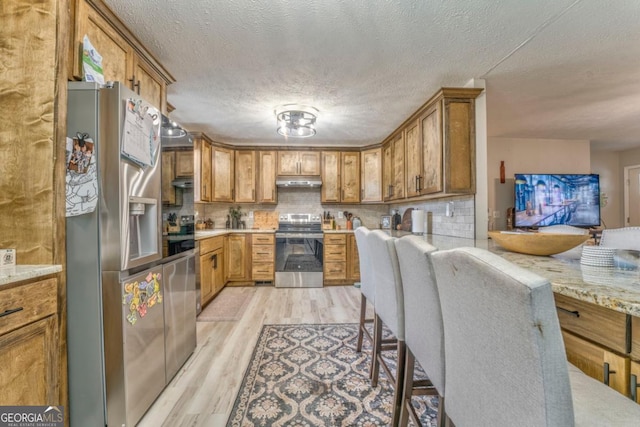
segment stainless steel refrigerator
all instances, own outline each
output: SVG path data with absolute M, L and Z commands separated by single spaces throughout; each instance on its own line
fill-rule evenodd
M 130 90 L 117 83 L 103 89 L 93 83 L 69 82 L 67 133 L 70 139 L 67 178 L 67 325 L 70 426 L 134 426 L 167 384 L 165 340 L 166 318 L 175 309 L 166 306 L 176 299 L 166 292 L 170 289 L 162 261 L 161 199 L 161 172 L 159 130 L 159 112 Z M 186 259 L 166 270 L 189 271 L 189 263 Z M 144 131 L 149 120 L 153 121 L 152 131 L 147 135 Z M 180 273 L 171 274 L 180 290 Z M 196 291 L 179 292 L 186 299 Z M 90 155 L 82 157 L 90 146 Z M 92 201 L 96 205 L 93 210 L 89 207 Z M 80 160 L 74 161 L 75 153 Z M 193 332 L 195 337 L 195 314 Z

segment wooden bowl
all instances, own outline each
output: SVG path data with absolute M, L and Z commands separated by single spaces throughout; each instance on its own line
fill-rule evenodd
M 577 246 L 589 239 L 590 235 L 570 234 L 542 233 L 528 233 L 489 231 L 489 236 L 498 244 L 509 251 L 532 255 L 538 255 L 547 256 L 564 252 Z

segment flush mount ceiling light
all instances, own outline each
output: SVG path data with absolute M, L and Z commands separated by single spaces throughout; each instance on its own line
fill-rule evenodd
M 318 113 L 317 109 L 309 106 L 293 104 L 287 104 L 276 108 L 274 112 L 277 119 L 277 132 L 286 137 L 292 137 L 303 138 L 310 137 L 316 134 L 315 124 Z
M 170 138 L 178 138 L 186 136 L 187 131 L 175 122 L 164 116 L 163 116 L 161 133 L 163 137 Z

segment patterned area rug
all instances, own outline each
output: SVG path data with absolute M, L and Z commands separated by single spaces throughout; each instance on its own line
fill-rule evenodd
M 323 426 L 389 426 L 391 421 L 392 388 L 382 370 L 377 388 L 373 388 L 368 377 L 370 346 L 365 347 L 360 354 L 355 352 L 358 324 L 325 324 L 317 325 L 304 324 L 300 325 L 264 325 L 228 421 L 227 427 L 252 426 L 293 426 L 298 427 Z M 437 399 L 429 397 L 414 398 L 413 403 L 421 417 L 422 425 L 434 425 L 437 413 Z
M 232 321 L 240 319 L 255 294 L 255 289 L 250 287 L 234 287 L 230 288 L 224 288 L 204 309 L 197 318 L 197 321 Z

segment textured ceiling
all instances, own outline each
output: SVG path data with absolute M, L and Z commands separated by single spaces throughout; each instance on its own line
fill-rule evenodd
M 620 149 L 640 146 L 640 0 L 616 0 L 606 8 L 601 0 L 491 0 L 479 1 L 411 0 L 104 0 L 177 80 L 168 90 L 168 101 L 177 108 L 170 116 L 191 131 L 203 131 L 216 140 L 239 144 L 361 146 L 382 141 L 441 86 L 463 86 L 472 78 L 487 80 L 488 136 L 592 140 L 596 148 Z M 313 105 L 320 110 L 315 138 L 286 140 L 276 133 L 274 107 L 289 103 Z

